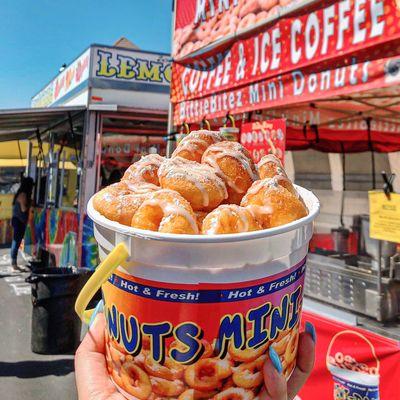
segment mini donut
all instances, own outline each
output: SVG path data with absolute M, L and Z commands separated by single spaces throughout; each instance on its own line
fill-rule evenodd
M 93 199 L 93 206 L 100 214 L 113 221 L 129 226 L 134 214 L 146 197 L 148 193 L 159 189 L 158 187 L 147 183 L 133 185 L 122 181 L 111 185 L 103 189 L 96 193 Z
M 176 157 L 180 157 L 192 161 L 201 162 L 202 156 L 206 149 L 211 145 L 218 142 L 222 142 L 224 139 L 220 132 L 214 131 L 202 130 L 194 131 L 190 133 L 182 139 L 173 153 L 172 158 Z
M 192 51 L 194 52 L 195 51 L 204 46 L 204 45 L 203 41 L 198 40 L 194 42 L 193 45 Z
M 374 375 L 379 375 L 379 369 L 376 367 L 370 367 L 369 370 L 369 374 Z
M 187 55 L 188 54 L 190 54 L 193 50 L 194 43 L 190 41 L 186 43 L 181 47 L 181 48 L 178 54 L 179 57 L 183 57 Z
M 285 7 L 295 2 L 293 1 L 295 0 L 279 0 L 279 4 L 281 7 Z
M 329 355 L 328 358 L 328 362 L 331 366 L 332 365 L 336 366 L 337 364 L 335 358 L 333 356 Z
M 289 341 L 291 336 L 289 334 L 285 336 L 280 338 L 279 338 L 271 344 L 271 345 L 277 353 L 277 354 L 282 356 L 285 352 Z
M 252 348 L 248 348 L 240 349 L 235 348 L 232 343 L 230 345 L 228 349 L 230 355 L 234 361 L 247 363 L 250 362 L 254 361 L 264 354 L 270 345 L 269 341 L 267 342 L 256 349 Z
M 224 181 L 228 191 L 227 203 L 239 204 L 242 198 L 253 182 L 259 179 L 258 173 L 250 154 L 240 143 L 231 141 L 226 141 L 210 145 L 204 153 L 202 159 L 202 163 L 211 166 Z
M 169 233 L 186 234 L 198 234 L 198 229 L 194 213 L 189 203 L 177 192 L 170 190 L 159 190 L 159 191 L 148 194 L 133 216 L 130 226 L 140 229 Z
M 202 164 L 179 157 L 175 157 L 167 160 L 163 163 L 159 170 L 159 177 L 161 188 L 174 190 L 182 195 L 191 205 L 194 211 L 209 211 L 215 208 L 225 200 L 228 196 L 227 188 L 223 180 L 217 175 L 215 170 L 208 165 Z
M 204 358 L 187 367 L 184 374 L 185 382 L 192 388 L 202 391 L 212 391 L 221 387 L 223 379 L 228 378 L 232 373 L 232 364 L 227 360 L 222 360 L 215 358 Z
M 157 154 L 150 154 L 143 157 L 138 161 L 130 166 L 125 172 L 122 181 L 130 181 L 135 182 L 142 181 L 153 184 L 158 186 L 159 182 L 157 173 L 160 166 L 165 159 L 165 158 Z
M 337 364 L 342 364 L 344 361 L 344 356 L 342 352 L 337 352 L 334 357 Z
M 278 15 L 281 8 L 281 6 L 279 5 L 277 5 L 273 7 L 269 10 L 268 15 L 268 17 L 272 17 Z
M 222 391 L 213 397 L 212 400 L 253 400 L 254 398 L 254 394 L 252 390 L 248 390 L 243 388 L 234 387 L 230 387 L 225 390 Z
M 279 4 L 279 0 L 258 0 L 259 3 L 262 10 L 267 11 L 268 11 Z
M 240 364 L 235 370 L 232 376 L 234 382 L 236 386 L 241 387 L 246 389 L 250 389 L 259 386 L 263 382 L 263 378 L 262 369 L 266 359 L 265 355 L 251 362 L 245 363 Z
M 308 213 L 304 204 L 297 194 L 288 190 L 283 184 L 291 185 L 291 182 L 287 179 L 278 176 L 270 179 L 266 179 L 255 182 L 244 197 L 241 203 L 242 207 L 248 207 L 260 224 L 265 229 L 283 225 L 306 216 Z
M 256 23 L 256 14 L 252 13 L 248 14 L 238 23 L 237 29 L 238 31 L 250 28 L 250 27 Z
M 269 14 L 267 11 L 263 11 L 259 12 L 256 16 L 256 22 L 257 24 L 261 22 L 266 20 L 268 18 Z
M 179 396 L 178 400 L 196 400 L 209 399 L 213 397 L 217 392 L 215 391 L 201 391 L 193 389 L 187 389 Z
M 275 177 L 262 179 L 254 183 L 247 193 L 248 194 L 254 193 L 260 190 L 261 187 L 266 185 L 269 186 L 281 186 L 300 199 L 300 201 L 304 204 L 303 200 L 300 197 L 297 191 L 291 181 L 286 176 L 280 175 L 276 175 Z
M 121 372 L 121 376 L 123 384 L 122 387 L 124 390 L 133 396 L 141 400 L 146 400 L 150 395 L 152 391 L 152 386 L 149 377 L 146 372 L 132 362 L 127 362 L 122 365 Z
M 210 213 L 205 217 L 202 226 L 202 234 L 228 234 L 233 233 L 248 232 L 262 229 L 260 225 L 247 208 L 232 204 L 227 205 L 221 205 Z
M 355 364 L 356 362 L 356 360 L 350 355 L 345 355 L 344 357 L 344 361 L 351 364 Z
M 272 178 L 277 175 L 281 175 L 282 176 L 287 177 L 286 173 L 281 162 L 279 158 L 271 154 L 268 154 L 261 158 L 257 165 L 258 172 L 261 179 Z
M 183 375 L 184 369 L 183 365 L 176 362 L 171 359 L 172 358 L 166 357 L 163 365 L 157 362 L 148 354 L 144 361 L 144 368 L 149 375 L 156 377 L 158 377 L 172 381 L 176 379 L 180 379 Z
M 151 377 L 150 379 L 152 387 L 153 392 L 161 396 L 166 397 L 174 397 L 179 395 L 185 391 L 185 387 L 184 383 L 180 380 L 174 380 L 172 381 L 165 379 L 157 377 Z
M 226 13 L 221 16 L 215 24 L 210 34 L 209 39 L 208 37 L 209 42 L 213 42 L 221 38 L 228 36 L 232 34 L 236 31 L 236 27 L 239 22 L 239 17 L 230 13 Z
M 248 15 L 252 13 L 256 13 L 259 11 L 260 7 L 259 0 L 249 0 L 245 1 L 239 11 L 239 17 L 243 19 L 244 18 Z

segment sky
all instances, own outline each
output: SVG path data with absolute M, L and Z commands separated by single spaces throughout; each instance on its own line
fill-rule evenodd
M 29 107 L 31 97 L 43 88 L 57 73 L 63 63 L 68 64 L 92 43 L 111 45 L 123 35 L 142 49 L 165 52 L 170 52 L 171 18 L 172 0 L 69 0 L 65 1 L 43 0 L 0 0 L 0 109 Z

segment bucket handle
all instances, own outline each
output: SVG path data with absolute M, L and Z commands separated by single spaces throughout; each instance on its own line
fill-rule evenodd
M 379 372 L 380 366 L 380 362 L 376 354 L 375 349 L 373 345 L 369 339 L 368 339 L 363 335 L 355 331 L 351 330 L 344 330 L 335 334 L 330 343 L 327 350 L 326 357 L 326 365 L 328 368 L 329 362 L 329 356 L 331 352 L 332 347 L 334 343 L 338 337 L 344 334 L 352 334 L 357 336 L 364 340 L 370 347 L 373 355 L 377 364 L 376 367 Z
M 89 303 L 96 293 L 107 280 L 109 277 L 116 269 L 120 265 L 128 258 L 129 254 L 127 247 L 124 243 L 119 243 L 107 256 L 100 264 L 81 290 L 77 298 L 75 305 L 75 311 L 84 323 L 88 324 L 93 313 L 94 309 L 86 310 Z

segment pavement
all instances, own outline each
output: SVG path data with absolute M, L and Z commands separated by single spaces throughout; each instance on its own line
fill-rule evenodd
M 0 384 L 0 400 L 7 400 L 72 400 L 77 399 L 75 384 L 73 355 L 59 355 L 55 356 L 39 355 L 31 352 L 30 344 L 31 336 L 31 308 L 30 285 L 24 282 L 29 273 L 16 273 L 12 271 L 9 255 L 9 249 L 0 249 L 0 256 Z M 21 259 L 19 264 L 24 263 Z

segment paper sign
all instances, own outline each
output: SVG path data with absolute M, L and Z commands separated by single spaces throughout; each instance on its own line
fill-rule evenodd
M 390 193 L 390 199 L 382 192 L 374 191 L 370 191 L 369 194 L 370 222 L 370 237 L 376 239 L 385 240 L 393 242 L 400 243 L 400 194 Z

